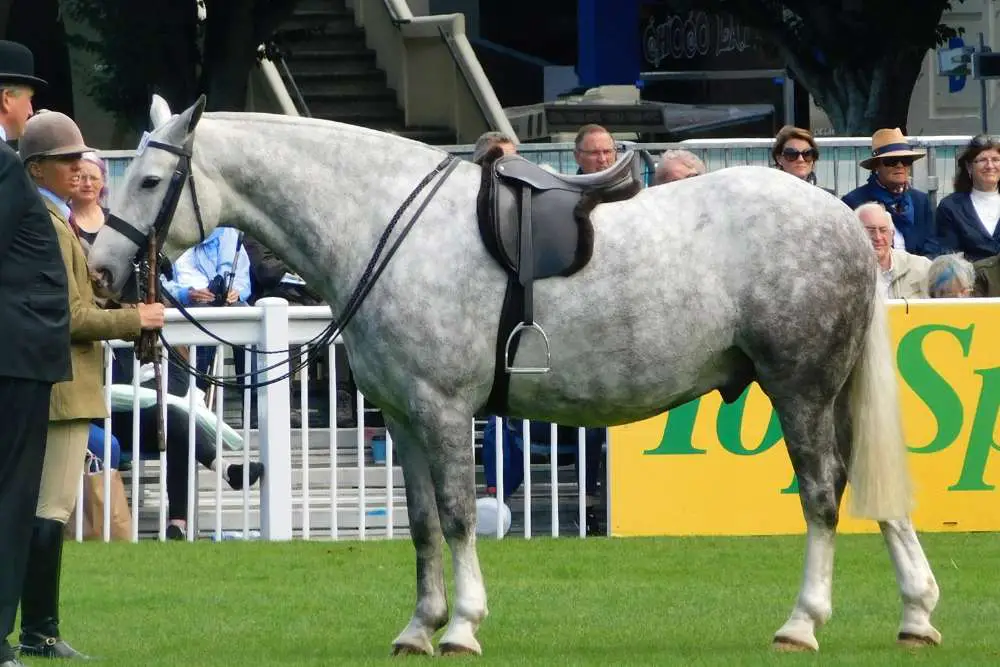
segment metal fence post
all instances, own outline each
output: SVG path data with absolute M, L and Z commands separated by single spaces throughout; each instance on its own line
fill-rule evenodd
M 258 389 L 259 430 L 261 457 L 266 471 L 262 479 L 261 496 L 261 535 L 264 540 L 279 541 L 292 539 L 293 528 L 292 517 L 291 451 L 290 434 L 290 399 L 289 378 L 282 380 Z M 274 354 L 259 355 L 258 368 L 263 369 L 288 359 L 289 338 L 288 303 L 284 298 L 261 298 L 256 303 L 262 310 L 260 345 L 263 350 L 279 351 Z M 262 372 L 258 377 L 268 381 L 287 373 L 288 365 L 283 364 Z

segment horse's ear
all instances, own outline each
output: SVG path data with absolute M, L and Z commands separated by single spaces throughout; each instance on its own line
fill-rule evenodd
M 172 116 L 169 106 L 165 99 L 155 93 L 152 98 L 152 102 L 150 108 L 150 120 L 152 125 L 152 129 L 156 129 L 168 122 Z
M 206 97 L 203 93 L 188 111 L 190 115 L 187 128 L 188 134 L 193 133 L 205 108 L 206 102 Z

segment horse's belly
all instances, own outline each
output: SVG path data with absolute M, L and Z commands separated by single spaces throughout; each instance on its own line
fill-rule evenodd
M 510 408 L 520 416 L 568 424 L 595 425 L 626 423 L 651 416 L 729 383 L 740 366 L 741 353 L 734 348 L 732 318 L 721 303 L 701 309 L 685 309 L 665 294 L 660 302 L 646 299 L 602 301 L 602 312 L 561 312 L 540 307 L 538 321 L 550 337 L 550 372 L 543 375 L 512 375 Z M 538 339 L 525 339 L 516 359 L 517 366 L 531 364 L 545 357 Z M 698 310 L 696 323 L 692 310 Z

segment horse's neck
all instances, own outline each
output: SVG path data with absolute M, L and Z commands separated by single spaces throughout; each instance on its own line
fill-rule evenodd
M 441 155 L 426 149 L 417 149 L 427 155 L 411 156 L 406 165 L 390 164 L 397 148 L 387 144 L 388 137 L 350 131 L 346 126 L 298 125 L 290 123 L 218 120 L 200 129 L 207 169 L 220 190 L 220 223 L 246 231 L 286 262 L 308 282 L 317 288 L 335 309 L 343 307 L 354 285 L 358 282 L 379 238 L 397 208 L 410 192 L 407 188 L 424 176 L 406 170 L 430 170 Z

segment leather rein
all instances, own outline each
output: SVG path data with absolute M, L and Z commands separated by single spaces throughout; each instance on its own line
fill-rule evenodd
M 286 354 L 289 358 L 256 370 L 224 378 L 205 373 L 192 366 L 164 337 L 162 329 L 156 334 L 171 363 L 186 373 L 214 386 L 243 390 L 260 388 L 285 380 L 310 364 L 321 349 L 335 340 L 357 312 L 390 260 L 434 196 L 458 164 L 458 159 L 449 154 L 418 183 L 398 208 L 382 234 L 365 269 L 340 315 L 312 339 L 302 344 L 307 348 L 295 366 L 280 376 L 261 381 L 243 382 L 269 371 L 285 367 L 289 364 L 291 350 L 256 350 L 256 354 Z M 139 248 L 133 262 L 134 278 L 147 299 L 158 292 L 195 327 L 220 344 L 235 345 L 205 328 L 189 311 L 163 287 L 159 277 L 159 265 L 165 259 L 159 251 L 166 237 L 185 185 L 189 186 L 193 206 L 202 243 L 207 237 L 192 170 L 193 136 L 182 148 L 150 139 L 143 148 L 164 150 L 179 158 L 163 201 L 150 230 L 144 233 L 135 225 L 113 214 L 107 217 L 105 224 L 127 238 Z M 422 191 L 440 175 L 440 177 L 417 208 L 392 245 L 386 249 L 389 239 L 402 216 Z M 149 346 L 141 342 L 135 353 L 142 358 L 152 356 L 146 350 Z

